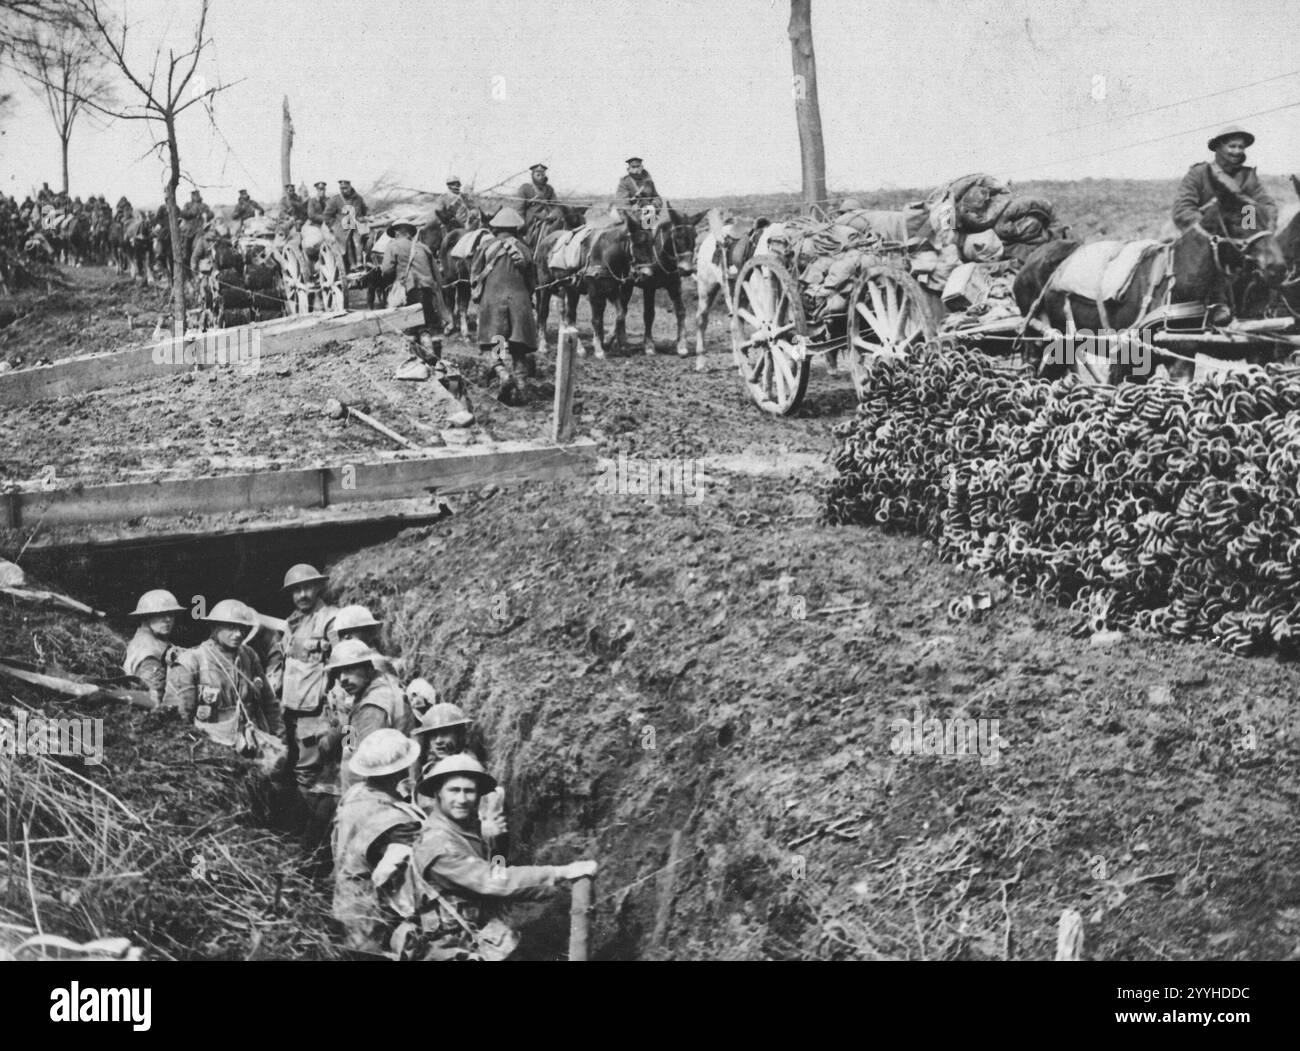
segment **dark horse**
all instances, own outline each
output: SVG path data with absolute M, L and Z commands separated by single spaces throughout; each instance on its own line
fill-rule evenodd
M 150 280 L 150 257 L 153 246 L 150 221 L 145 214 L 137 212 L 130 215 L 124 223 L 115 218 L 110 228 L 110 246 L 118 271 L 148 284 Z
M 566 289 L 565 322 L 575 334 L 578 296 L 585 291 L 589 299 L 592 318 L 594 354 L 600 359 L 606 356 L 604 313 L 606 304 L 612 300 L 617 308 L 614 341 L 620 351 L 627 350 L 626 327 L 627 307 L 634 289 L 641 286 L 644 296 L 644 353 L 653 356 L 654 295 L 659 288 L 667 290 L 677 318 L 676 348 L 682 357 L 690 352 L 686 342 L 686 314 L 681 292 L 682 279 L 694 272 L 695 227 L 704 217 L 704 211 L 693 216 L 668 208 L 655 222 L 646 221 L 651 213 L 625 214 L 624 221 L 596 232 L 586 244 L 583 266 Z M 577 352 L 584 353 L 579 339 Z
M 538 286 L 535 295 L 539 351 L 544 354 L 547 350 L 546 333 L 552 296 L 558 294 L 571 280 L 571 275 L 550 269 L 549 257 L 557 241 L 565 231 L 583 226 L 584 212 L 582 208 L 550 201 L 541 207 L 535 205 L 522 239 L 530 252 L 534 263 Z
M 1294 315 L 1300 318 L 1300 212 L 1296 212 L 1278 235 L 1279 246 L 1288 266 L 1288 276 L 1283 286 L 1282 296 L 1285 306 Z M 1300 179 L 1292 174 L 1291 184 L 1300 198 Z
M 1202 224 L 1196 224 L 1184 230 L 1167 249 L 1149 253 L 1142 259 L 1121 298 L 1099 307 L 1095 300 L 1048 287 L 1049 278 L 1080 245 L 1076 240 L 1045 243 L 1029 255 L 1014 282 L 1013 293 L 1022 316 L 1041 319 L 1058 332 L 1082 330 L 1092 333 L 1131 329 L 1166 303 L 1226 304 L 1234 318 L 1259 317 L 1274 293 L 1282 287 L 1287 268 L 1276 236 L 1267 229 L 1242 240 L 1211 233 Z M 1218 219 L 1211 208 L 1206 221 Z

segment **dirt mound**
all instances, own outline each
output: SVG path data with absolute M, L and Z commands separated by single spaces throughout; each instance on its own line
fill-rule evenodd
M 491 496 L 454 518 L 343 561 L 334 574 L 347 596 L 381 609 L 395 643 L 421 673 L 477 719 L 508 789 L 519 856 L 549 863 L 594 853 L 603 860 L 594 944 L 603 957 L 742 958 L 1051 958 L 1061 909 L 1078 908 L 1087 922 L 1087 955 L 1096 958 L 1281 958 L 1300 954 L 1294 899 L 1300 849 L 1292 820 L 1298 753 L 1286 701 L 1295 677 L 1287 666 L 1134 635 L 1104 649 L 1069 637 L 1070 615 L 939 563 L 921 542 L 852 527 L 828 530 L 815 522 L 820 495 L 805 481 L 715 480 L 700 503 L 551 489 Z M 980 623 L 948 621 L 950 598 L 990 590 L 993 608 Z M 956 718 L 984 721 L 968 755 L 939 755 Z M 556 953 L 565 918 L 559 905 L 540 920 L 544 942 Z

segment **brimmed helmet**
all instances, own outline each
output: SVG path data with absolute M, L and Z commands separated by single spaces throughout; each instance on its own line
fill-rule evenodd
M 328 580 L 327 576 L 319 572 L 309 564 L 298 564 L 291 567 L 285 575 L 282 590 L 287 590 L 303 583 L 318 582 L 324 582 Z
M 374 666 L 374 658 L 378 655 L 368 646 L 359 640 L 349 639 L 339 643 L 332 648 L 329 662 L 327 666 L 327 672 L 332 673 L 342 668 L 368 663 Z
M 419 756 L 419 745 L 394 728 L 383 728 L 372 732 L 362 740 L 348 762 L 350 773 L 363 778 L 378 777 L 405 771 Z
M 335 631 L 339 633 L 346 631 L 380 626 L 382 622 L 375 619 L 367 607 L 357 604 L 352 604 L 344 607 L 337 612 L 333 622 Z
M 430 733 L 457 726 L 469 726 L 471 721 L 459 706 L 449 703 L 434 703 L 422 718 L 418 726 L 413 730 L 413 734 Z
M 478 784 L 481 792 L 485 794 L 492 791 L 497 785 L 496 779 L 489 774 L 475 757 L 467 753 L 460 753 L 440 760 L 427 766 L 417 789 L 427 795 L 436 792 L 438 785 L 449 776 L 456 775 L 472 777 Z
M 251 628 L 258 627 L 257 615 L 247 604 L 235 599 L 226 599 L 218 602 L 202 620 L 212 623 L 239 625 Z
M 156 589 L 145 593 L 138 601 L 136 607 L 128 616 L 154 616 L 185 612 L 185 608 L 179 605 L 178 601 L 172 593 L 163 589 Z

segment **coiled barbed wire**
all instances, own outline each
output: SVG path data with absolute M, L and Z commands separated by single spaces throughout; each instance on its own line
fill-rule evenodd
M 826 515 L 833 524 L 861 523 L 928 536 L 944 559 L 1005 578 L 1014 594 L 1060 602 L 1079 614 L 1078 634 L 1121 627 L 1213 642 L 1237 654 L 1300 647 L 1300 373 L 1256 369 L 1189 386 L 1158 379 L 1113 387 L 1044 380 L 1011 371 L 988 357 L 933 340 L 907 360 L 882 360 L 873 368 L 855 418 L 837 429 Z

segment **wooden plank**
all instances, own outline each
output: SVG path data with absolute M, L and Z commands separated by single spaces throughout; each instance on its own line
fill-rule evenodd
M 576 377 L 576 365 L 574 347 L 577 337 L 575 332 L 570 339 L 563 322 L 558 330 L 555 369 L 555 394 L 551 436 L 553 441 L 564 443 L 572 439 L 574 427 L 572 414 Z
M 228 363 L 247 363 L 251 369 L 264 357 L 292 353 L 325 343 L 403 331 L 421 322 L 421 308 L 417 305 L 390 310 L 299 316 L 187 336 L 184 341 L 169 339 L 155 344 L 60 360 L 44 367 L 0 373 L 0 405 L 17 404 L 107 388 L 124 382 L 136 382 L 163 374 Z
M 331 505 L 405 498 L 424 492 L 452 493 L 494 484 L 504 487 L 531 480 L 551 480 L 572 475 L 595 456 L 596 443 L 587 439 L 565 446 L 535 442 L 502 442 L 478 447 L 437 449 L 418 459 L 380 463 L 350 463 L 304 470 L 267 472 L 148 483 L 123 483 L 77 489 L 12 493 L 5 507 L 7 528 L 67 525 L 199 514 L 215 514 L 284 507 L 312 508 Z

